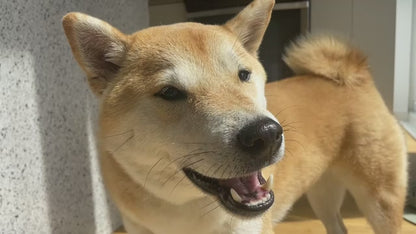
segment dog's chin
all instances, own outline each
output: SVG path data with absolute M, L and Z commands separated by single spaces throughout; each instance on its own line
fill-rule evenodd
M 274 201 L 274 195 L 271 186 L 273 183 L 273 176 L 270 176 L 267 182 L 262 175 L 261 170 L 255 171 L 244 176 L 224 179 L 213 178 L 205 176 L 190 168 L 184 168 L 183 170 L 186 176 L 198 187 L 205 192 L 213 195 L 217 197 L 225 209 L 234 214 L 248 218 L 257 216 L 261 214 L 271 207 Z

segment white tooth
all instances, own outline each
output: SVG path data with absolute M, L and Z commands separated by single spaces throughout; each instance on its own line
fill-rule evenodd
M 230 191 L 232 198 L 236 201 L 240 203 L 242 202 L 242 199 L 238 194 L 232 187 L 230 190 Z
M 270 191 L 273 185 L 273 177 L 274 179 L 273 175 L 270 175 L 265 184 L 263 185 L 262 186 L 263 189 L 267 191 Z

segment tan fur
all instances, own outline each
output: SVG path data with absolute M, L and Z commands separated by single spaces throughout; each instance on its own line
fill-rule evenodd
M 80 14 L 69 14 L 64 17 L 63 22 L 63 26 L 74 55 L 81 67 L 87 75 L 90 86 L 94 93 L 101 96 L 107 85 L 107 81 L 108 77 L 104 77 L 97 73 L 97 69 L 105 69 L 104 67 L 94 68 L 94 65 L 88 59 L 87 55 L 95 53 L 92 51 L 87 51 L 88 47 L 83 47 L 83 44 L 95 44 L 96 46 L 107 47 L 103 55 L 106 56 L 105 60 L 111 61 L 118 65 L 124 57 L 124 52 L 125 54 L 127 40 L 126 36 L 119 31 L 108 24 L 99 20 L 79 13 Z M 100 40 L 85 37 L 86 33 L 92 29 L 103 34 Z M 104 40 L 105 36 L 109 38 L 109 40 Z
M 264 94 L 265 71 L 257 59 L 257 51 L 270 17 L 274 0 L 255 0 L 250 6 L 224 26 L 211 26 L 192 23 L 186 23 L 149 28 L 130 35 L 123 34 L 106 23 L 80 13 L 71 13 L 64 17 L 64 28 L 75 57 L 89 78 L 91 88 L 101 99 L 99 142 L 103 180 L 112 198 L 118 206 L 128 233 L 164 234 L 195 233 L 271 234 L 275 223 L 282 219 L 296 200 L 306 192 L 312 206 L 327 228 L 328 233 L 346 233 L 338 211 L 346 189 L 351 192 L 377 234 L 386 233 L 400 233 L 400 224 L 406 188 L 406 155 L 403 137 L 394 117 L 390 114 L 374 85 L 364 56 L 357 50 L 330 37 L 305 38 L 295 43 L 287 50 L 285 61 L 299 76 L 266 85 L 267 109 Z M 196 167 L 201 174 L 218 178 L 228 178 L 244 164 L 230 142 L 241 127 L 260 116 L 274 118 L 271 112 L 277 117 L 284 129 L 284 157 L 280 162 L 263 169 L 264 176 L 274 175 L 275 204 L 259 218 L 243 219 L 228 213 L 210 196 L 205 194 L 186 178 L 181 169 L 185 166 Z M 169 84 L 187 92 L 186 100 L 170 102 L 154 95 Z M 241 82 L 237 75 L 242 66 L 252 72 L 250 82 Z M 98 36 L 100 40 L 98 47 L 80 39 L 93 38 Z M 185 158 L 190 152 L 195 154 L 193 158 Z
M 323 171 L 331 171 L 330 176 L 336 177 L 354 196 L 377 233 L 399 233 L 402 213 L 406 190 L 406 153 L 402 133 L 395 119 L 389 112 L 373 83 L 364 56 L 358 51 L 332 38 L 313 38 L 310 42 L 307 37 L 289 49 L 285 59 L 293 69 L 305 75 L 266 85 L 266 95 L 269 100 L 269 108 L 284 125 L 286 140 L 286 157 L 274 167 L 278 178 L 280 174 L 287 179 L 276 181 L 277 201 L 280 197 L 283 203 L 289 202 L 291 204 L 315 182 L 319 179 Z M 276 205 L 276 213 L 282 213 L 281 209 Z
M 330 36 L 325 37 L 321 36 L 307 36 L 299 39 L 291 44 L 286 50 L 286 56 L 284 56 L 284 60 L 294 72 L 299 75 L 308 74 L 312 74 L 325 77 L 325 78 L 330 79 L 341 85 L 351 85 L 360 84 L 371 78 L 368 74 L 368 65 L 366 61 L 366 57 L 359 51 L 348 45 Z

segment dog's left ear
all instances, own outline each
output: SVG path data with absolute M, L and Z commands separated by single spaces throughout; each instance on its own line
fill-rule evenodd
M 262 40 L 267 27 L 270 21 L 272 11 L 274 6 L 275 0 L 255 0 L 246 7 L 236 16 L 232 19 L 227 22 L 224 26 L 235 34 L 243 44 L 246 49 L 253 55 L 257 56 L 257 52 Z

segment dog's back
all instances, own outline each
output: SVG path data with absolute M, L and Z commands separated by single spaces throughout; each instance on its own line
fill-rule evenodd
M 340 217 L 339 210 L 346 190 L 349 190 L 377 233 L 395 233 L 399 230 L 406 188 L 406 154 L 403 135 L 395 119 L 389 112 L 375 86 L 369 71 L 366 59 L 359 51 L 330 37 L 317 37 L 313 38 L 305 38 L 290 46 L 286 54 L 285 61 L 299 76 L 269 85 L 266 89 L 269 108 L 281 122 L 285 130 L 286 142 L 286 155 L 280 164 L 276 165 L 275 174 L 278 179 L 275 185 L 276 197 L 276 219 L 280 219 L 287 205 L 292 203 L 307 189 L 308 198 L 315 212 L 322 220 L 330 233 L 345 233 L 345 228 Z

